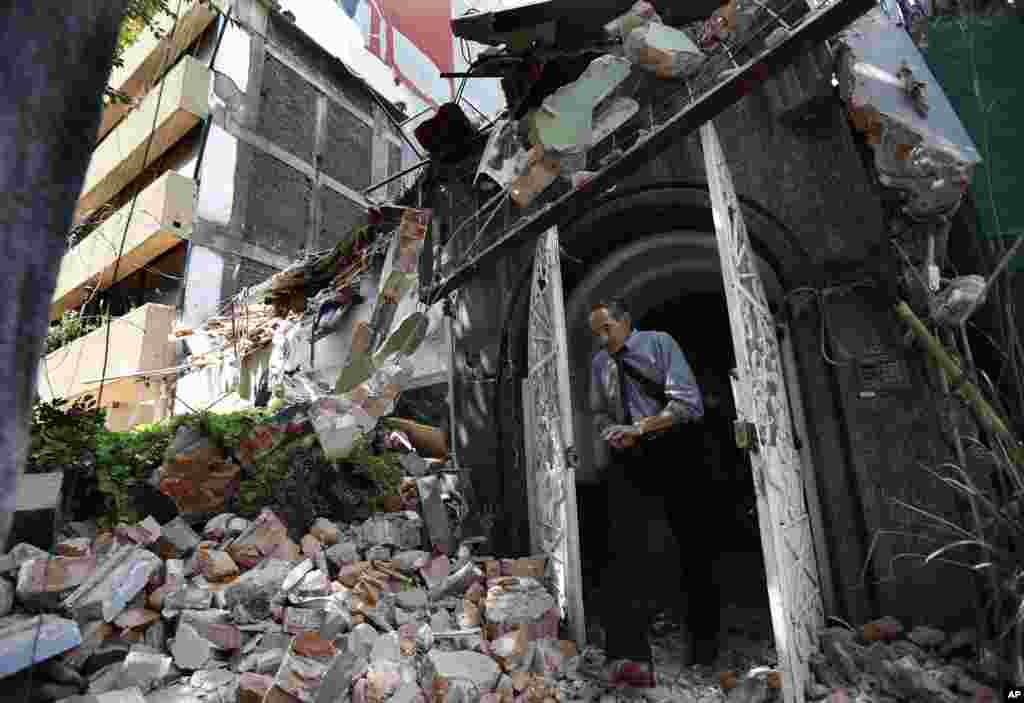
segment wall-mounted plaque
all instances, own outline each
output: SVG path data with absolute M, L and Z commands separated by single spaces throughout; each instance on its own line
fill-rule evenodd
M 909 389 L 911 385 L 908 369 L 904 359 L 884 353 L 868 355 L 858 361 L 859 389 L 861 397 L 871 397 L 881 394 Z

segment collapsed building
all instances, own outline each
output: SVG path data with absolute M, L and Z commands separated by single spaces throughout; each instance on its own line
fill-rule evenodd
M 672 332 L 690 358 L 710 407 L 709 430 L 721 437 L 722 495 L 691 496 L 682 472 L 665 474 L 665 490 L 701 510 L 737 564 L 723 578 L 750 584 L 770 618 L 787 700 L 800 700 L 813 688 L 810 673 L 818 647 L 834 653 L 853 646 L 835 632 L 818 640 L 827 616 L 857 623 L 896 613 L 911 629 L 936 624 L 951 632 L 973 624 L 980 605 L 974 579 L 956 566 L 936 562 L 925 569 L 901 555 L 930 553 L 936 546 L 918 537 L 920 520 L 906 505 L 953 518 L 964 509 L 945 485 L 921 469 L 959 460 L 951 437 L 976 430 L 956 404 L 931 358 L 905 334 L 919 317 L 953 330 L 972 313 L 985 282 L 970 276 L 947 278 L 949 243 L 971 235 L 959 207 L 980 156 L 909 33 L 871 3 L 846 0 L 814 7 L 784 2 L 731 3 L 705 23 L 639 3 L 601 36 L 620 43 L 559 52 L 560 15 L 513 11 L 455 19 L 456 35 L 497 47 L 478 58 L 480 75 L 501 76 L 510 110 L 481 129 L 453 102 L 410 128 L 430 155 L 405 195 L 389 199 L 370 185 L 371 218 L 328 252 L 305 258 L 238 296 L 234 315 L 179 324 L 175 338 L 193 341 L 188 373 L 176 380 L 177 401 L 198 408 L 231 393 L 233 403 L 306 403 L 321 443 L 343 454 L 355 438 L 394 411 L 400 388 L 441 387 L 447 396 L 449 467 L 472 483 L 473 508 L 489 518 L 477 524 L 493 554 L 543 556 L 544 575 L 564 620 L 563 636 L 584 645 L 588 535 L 604 527 L 594 490 L 603 460 L 587 414 L 590 302 L 613 294 L 629 298 L 639 327 Z M 862 638 L 895 641 L 903 629 L 882 622 Z M 982 460 L 971 456 L 970 472 L 985 476 Z

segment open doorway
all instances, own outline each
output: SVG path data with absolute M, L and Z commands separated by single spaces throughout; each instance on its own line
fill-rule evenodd
M 632 238 L 614 247 L 590 253 L 568 276 L 566 305 L 575 439 L 580 458 L 576 484 L 584 606 L 588 627 L 600 636 L 602 570 L 607 562 L 607 493 L 602 481 L 603 465 L 609 458 L 593 431 L 593 417 L 588 413 L 590 360 L 597 350 L 588 322 L 591 303 L 614 296 L 624 298 L 631 309 L 636 329 L 664 331 L 678 341 L 696 375 L 705 400 L 707 441 L 695 451 L 714 455 L 701 464 L 715 480 L 696 497 L 678 477 L 666 477 L 665 491 L 686 510 L 699 511 L 699 523 L 708 527 L 705 537 L 713 542 L 717 556 L 711 570 L 719 589 L 720 614 L 719 655 L 712 671 L 777 665 L 765 564 L 750 457 L 736 446 L 733 425 L 736 416 L 729 373 L 735 366 L 734 348 L 715 237 L 711 233 L 680 229 Z M 703 680 L 711 671 L 686 667 L 686 634 L 682 620 L 686 602 L 679 572 L 668 573 L 667 564 L 686 559 L 686 552 L 680 554 L 669 525 L 652 525 L 650 539 L 665 545 L 665 559 L 637 580 L 662 616 L 656 620 L 652 637 L 659 673 L 671 676 L 674 670 L 697 685 L 713 682 Z M 779 302 L 783 290 L 773 268 L 759 256 L 754 256 L 769 302 Z M 602 641 L 588 636 L 588 642 L 600 646 Z
M 720 653 L 714 669 L 744 669 L 774 662 L 771 621 L 753 481 L 749 459 L 735 444 L 732 423 L 736 416 L 729 379 L 735 361 L 724 295 L 713 291 L 684 292 L 644 311 L 635 321 L 635 329 L 667 332 L 680 344 L 699 383 L 705 403 L 704 445 L 693 450 L 706 456 L 701 468 L 712 472 L 711 494 L 695 496 L 688 492 L 684 475 L 665 475 L 664 488 L 686 510 L 700 510 L 702 522 L 708 526 L 707 539 L 714 540 L 717 556 L 712 570 L 720 592 Z M 607 520 L 605 491 L 602 483 L 588 482 L 577 487 L 579 509 L 584 593 L 588 621 L 595 633 L 600 633 L 601 574 L 607 560 L 604 524 Z M 660 565 L 657 572 L 642 580 L 661 614 L 656 620 L 652 640 L 660 672 L 681 664 L 685 629 L 681 614 L 685 607 L 685 595 L 678 590 L 679 575 Z M 679 550 L 667 521 L 651 526 L 652 537 L 657 534 L 667 550 Z M 671 557 L 664 564 L 676 562 Z M 701 608 L 696 602 L 689 607 Z
M 714 480 L 710 494 L 697 497 L 686 495 L 685 486 L 675 485 L 678 498 L 702 513 L 702 521 L 709 526 L 707 537 L 716 543 L 717 558 L 712 568 L 720 595 L 720 668 L 744 670 L 753 664 L 765 664 L 766 651 L 773 646 L 770 614 L 754 484 L 748 454 L 735 446 L 733 425 L 736 415 L 729 379 L 730 371 L 735 365 L 725 297 L 715 293 L 692 293 L 670 300 L 644 314 L 637 322 L 637 329 L 664 331 L 677 340 L 684 352 L 701 389 L 705 405 L 705 470 L 710 470 Z M 657 628 L 655 644 L 669 660 L 676 646 L 681 623 L 667 616 Z M 679 598 L 679 593 L 666 593 L 662 610 L 671 615 Z M 699 324 L 694 323 L 699 310 Z

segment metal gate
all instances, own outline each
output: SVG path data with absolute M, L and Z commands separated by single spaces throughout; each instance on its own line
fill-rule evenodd
M 553 226 L 539 238 L 534 263 L 528 330 L 528 373 L 523 385 L 525 447 L 532 548 L 535 553 L 547 556 L 547 577 L 574 640 L 581 646 L 585 643 L 585 627 L 583 609 L 576 496 L 575 458 L 564 302 L 559 257 L 558 230 Z
M 785 703 L 803 703 L 809 676 L 809 657 L 818 648 L 818 631 L 824 620 L 819 580 L 799 454 L 795 450 L 785 379 L 773 315 L 770 311 L 726 161 L 713 124 L 708 122 L 700 128 L 736 361 L 733 384 L 737 413 L 737 439 L 748 446 L 755 486 L 774 636 L 784 683 Z

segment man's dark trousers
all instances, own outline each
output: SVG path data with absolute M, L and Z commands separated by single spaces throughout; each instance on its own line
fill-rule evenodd
M 720 614 L 718 591 L 712 571 L 717 546 L 714 531 L 715 517 L 703 510 L 713 484 L 705 461 L 702 423 L 681 425 L 666 436 L 643 442 L 640 448 L 613 453 L 613 460 L 607 470 L 609 547 L 608 565 L 602 582 L 603 616 L 608 658 L 646 662 L 651 660 L 651 649 L 648 637 L 657 605 L 656 596 L 671 590 L 674 583 L 665 580 L 678 574 L 681 578 L 678 600 L 682 602 L 691 643 L 704 647 L 717 640 Z M 679 547 L 652 537 L 651 526 L 667 519 Z

